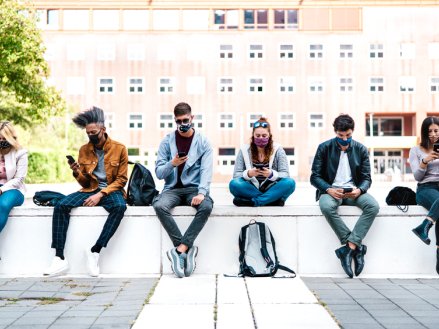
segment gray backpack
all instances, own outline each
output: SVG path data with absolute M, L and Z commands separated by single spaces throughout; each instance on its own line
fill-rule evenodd
M 289 268 L 279 264 L 276 252 L 275 241 L 271 232 L 267 225 L 264 223 L 251 220 L 249 224 L 242 227 L 239 237 L 239 242 L 240 254 L 239 259 L 240 267 L 239 276 L 262 277 L 267 277 L 274 276 L 279 269 L 289 272 L 296 276 L 295 272 Z

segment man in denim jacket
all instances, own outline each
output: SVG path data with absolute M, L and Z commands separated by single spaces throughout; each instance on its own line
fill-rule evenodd
M 193 245 L 196 238 L 204 226 L 212 210 L 213 201 L 209 196 L 209 190 L 212 177 L 212 171 L 213 163 L 211 146 L 207 139 L 192 127 L 193 116 L 190 105 L 186 103 L 178 103 L 174 109 L 174 113 L 177 130 L 167 135 L 162 141 L 159 147 L 155 171 L 158 179 L 165 179 L 165 184 L 162 193 L 153 200 L 153 206 L 159 219 L 173 242 L 174 247 L 166 253 L 171 263 L 172 269 L 177 277 L 190 276 L 195 269 L 195 259 L 199 248 Z M 183 205 L 196 207 L 197 213 L 183 236 L 170 212 L 174 207 Z

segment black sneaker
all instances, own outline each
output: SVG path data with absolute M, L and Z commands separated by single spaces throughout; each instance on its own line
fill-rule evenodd
M 278 199 L 280 200 L 277 200 L 265 205 L 266 206 L 276 206 L 283 207 L 285 205 L 285 201 L 282 199 Z
M 233 204 L 236 206 L 241 207 L 254 207 L 254 202 L 251 200 L 241 198 L 237 197 L 236 196 L 233 200 Z

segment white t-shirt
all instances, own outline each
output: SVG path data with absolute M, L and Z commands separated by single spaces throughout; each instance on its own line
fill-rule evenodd
M 355 186 L 352 179 L 352 175 L 347 154 L 347 152 L 343 151 L 341 151 L 339 163 L 337 170 L 336 176 L 332 185 L 334 187 L 352 187 L 354 188 Z

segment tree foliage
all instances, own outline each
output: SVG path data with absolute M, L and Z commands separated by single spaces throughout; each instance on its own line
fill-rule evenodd
M 54 87 L 48 86 L 46 82 L 49 75 L 49 67 L 44 58 L 45 49 L 41 34 L 36 25 L 35 15 L 18 0 L 0 0 L 0 120 L 11 120 L 16 124 L 26 127 L 46 121 L 51 117 L 62 114 L 64 110 L 65 104 L 60 95 Z

